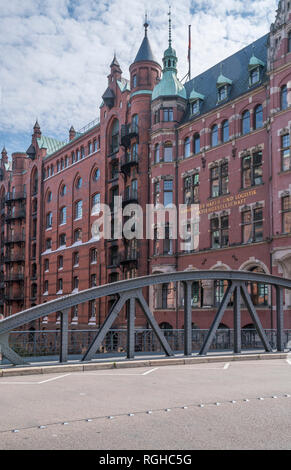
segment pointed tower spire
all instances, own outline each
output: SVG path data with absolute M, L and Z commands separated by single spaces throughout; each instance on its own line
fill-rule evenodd
M 38 119 L 36 119 L 36 122 L 33 129 L 34 130 L 34 134 L 32 134 L 38 138 L 42 137 L 41 136 L 41 131 L 40 126 L 38 122 Z
M 158 62 L 154 56 L 151 47 L 148 37 L 148 29 L 149 25 L 148 20 L 148 16 L 146 12 L 145 19 L 144 27 L 145 29 L 145 35 L 139 50 L 136 57 L 134 61 L 134 63 L 146 61 L 150 61 L 154 62 L 158 64 Z
M 171 49 L 172 41 L 172 28 L 171 11 L 171 7 L 169 4 L 169 14 L 168 12 L 169 20 L 169 46 Z

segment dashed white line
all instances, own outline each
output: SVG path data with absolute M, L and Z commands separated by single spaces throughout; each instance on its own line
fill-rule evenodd
M 144 376 L 149 374 L 159 369 L 157 368 L 159 367 L 155 368 L 145 372 L 146 373 L 141 374 Z
M 39 382 L 37 383 L 40 384 L 41 384 L 49 382 L 63 378 L 68 376 L 71 375 L 70 373 L 68 374 L 64 374 L 66 375 L 59 376 L 52 378 Z
M 227 363 L 225 364 L 223 369 L 226 370 L 229 368 L 230 364 L 231 363 Z

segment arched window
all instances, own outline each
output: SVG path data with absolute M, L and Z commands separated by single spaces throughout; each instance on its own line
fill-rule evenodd
M 93 175 L 93 179 L 96 183 L 99 179 L 100 177 L 100 172 L 99 168 L 98 168 L 94 170 Z
M 262 105 L 257 105 L 259 106 L 256 106 L 254 114 L 254 129 L 258 129 L 263 127 L 263 109 Z
M 218 127 L 216 124 L 212 127 L 211 132 L 211 146 L 213 147 L 218 145 Z
M 250 113 L 247 109 L 242 115 L 242 134 L 244 135 L 249 133 L 250 131 Z
M 111 134 L 111 153 L 115 153 L 118 151 L 119 147 L 119 121 L 116 119 L 113 124 Z
M 283 110 L 287 109 L 288 105 L 287 96 L 288 95 L 287 90 L 287 86 L 285 85 L 283 86 L 282 86 L 280 94 L 281 110 Z
M 200 137 L 199 133 L 196 133 L 194 136 L 194 154 L 198 154 L 200 151 Z
M 155 145 L 154 160 L 155 163 L 159 163 L 160 161 L 160 146 L 161 145 L 157 144 Z
M 76 188 L 79 189 L 82 187 L 82 178 L 80 177 L 78 177 L 76 181 Z
M 67 218 L 67 209 L 68 208 L 64 207 L 60 209 L 60 225 L 65 224 L 66 224 Z
M 61 196 L 65 196 L 66 194 L 67 189 L 66 185 L 62 185 L 60 193 Z
M 184 145 L 184 157 L 186 158 L 190 157 L 191 153 L 191 150 L 190 139 L 188 136 L 185 140 Z
M 173 160 L 173 150 L 172 143 L 170 142 L 166 142 L 164 146 L 164 161 L 167 162 L 172 162 Z
M 229 122 L 230 121 L 226 120 L 222 123 L 222 141 L 224 142 L 228 142 L 229 140 Z

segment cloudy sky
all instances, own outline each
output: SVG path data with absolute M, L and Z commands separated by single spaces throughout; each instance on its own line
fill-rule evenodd
M 125 77 L 128 78 L 128 67 L 135 57 L 143 38 L 144 13 L 148 10 L 150 25 L 149 37 L 156 56 L 160 62 L 167 44 L 169 0 L 62 0 L 0 0 L 0 146 L 5 145 L 9 153 L 26 150 L 30 143 L 32 128 L 37 117 L 44 134 L 64 141 L 68 136 L 68 129 L 73 124 L 76 130 L 98 117 L 101 97 L 107 85 L 107 75 L 115 50 Z M 173 43 L 179 58 L 179 77 L 183 77 L 187 72 L 188 25 L 192 24 L 192 76 L 198 74 L 267 33 L 275 17 L 278 0 L 172 0 Z

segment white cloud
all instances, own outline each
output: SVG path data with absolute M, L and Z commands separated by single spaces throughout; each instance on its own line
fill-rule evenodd
M 145 11 L 149 11 L 150 27 L 149 35 L 152 47 L 160 63 L 167 44 L 168 0 L 143 0 L 138 3 L 134 0 L 32 0 L 0 0 L 1 29 L 0 34 L 0 83 L 2 94 L 0 118 L 0 132 L 6 134 L 8 142 L 14 136 L 24 134 L 30 136 L 34 120 L 38 118 L 45 135 L 67 138 L 68 130 L 72 123 L 76 129 L 98 116 L 101 97 L 107 85 L 107 75 L 115 49 L 125 77 L 128 77 L 128 69 L 136 54 L 143 38 L 143 20 Z M 183 0 L 172 5 L 173 33 L 173 43 L 179 58 L 179 77 L 185 76 L 187 68 L 188 25 L 192 24 L 192 75 L 199 73 L 240 49 L 269 31 L 270 23 L 274 21 L 277 4 L 276 0 Z

